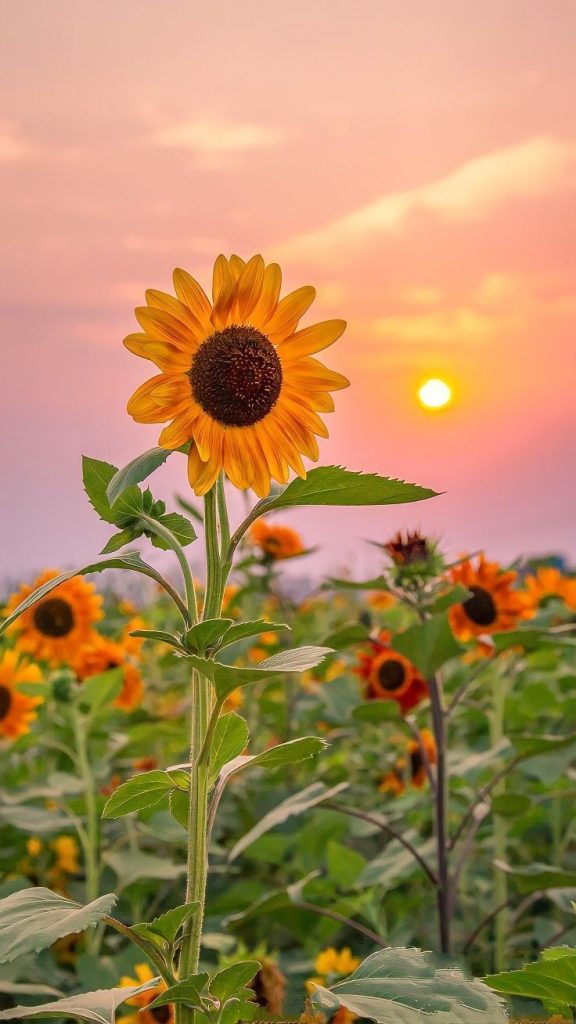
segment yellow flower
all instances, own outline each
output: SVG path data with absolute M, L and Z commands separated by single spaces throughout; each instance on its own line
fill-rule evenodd
M 43 844 L 41 840 L 37 837 L 30 837 L 26 843 L 26 848 L 27 852 L 30 857 L 34 858 L 38 857 L 43 848 Z
M 0 735 L 9 739 L 15 739 L 30 731 L 30 724 L 36 717 L 35 708 L 43 702 L 43 696 L 31 696 L 22 693 L 17 689 L 19 683 L 41 683 L 41 674 L 38 666 L 21 659 L 16 650 L 6 650 L 0 659 Z
M 54 665 L 70 662 L 85 643 L 90 642 L 94 623 L 103 617 L 102 600 L 92 584 L 88 583 L 81 577 L 75 577 L 60 585 L 22 614 L 9 630 L 18 633 L 18 644 L 22 650 Z M 27 597 L 36 589 L 59 574 L 56 570 L 45 571 L 31 586 L 24 585 L 9 599 L 6 609 L 7 616 Z
M 544 566 L 537 569 L 535 575 L 528 575 L 525 580 L 525 587 L 529 598 L 535 605 L 539 605 L 549 598 L 555 597 L 561 600 L 572 610 L 576 610 L 576 578 L 563 575 L 558 568 Z
M 237 688 L 227 695 L 222 710 L 223 713 L 236 710 L 242 707 L 244 699 L 242 688 Z
M 260 549 L 266 560 L 273 561 L 282 560 L 301 555 L 305 549 L 300 535 L 294 530 L 289 527 L 278 524 L 271 524 L 260 518 L 251 527 L 249 533 L 252 543 Z
M 346 947 L 338 951 L 334 947 L 329 947 L 323 951 L 317 956 L 314 966 L 318 974 L 325 977 L 333 975 L 340 977 L 350 975 L 360 964 L 360 959 L 353 956 L 350 949 Z
M 161 980 L 157 985 L 135 996 L 127 1001 L 127 1005 L 138 1007 L 140 1012 L 122 1018 L 122 1024 L 174 1024 L 174 1014 L 173 1005 L 171 1004 L 152 1010 L 147 1009 L 148 1005 L 166 990 L 167 985 Z M 120 987 L 137 987 L 153 979 L 155 975 L 148 964 L 141 963 L 134 966 L 135 977 L 123 976 L 120 981 Z
M 56 838 L 53 843 L 53 848 L 56 855 L 56 862 L 54 866 L 54 870 L 59 873 L 70 874 L 76 874 L 80 872 L 80 867 L 78 859 L 79 855 L 79 850 L 77 842 L 73 837 L 64 835 Z
M 256 254 L 247 263 L 238 256 L 218 257 L 214 266 L 211 303 L 198 283 L 186 271 L 175 269 L 173 279 L 177 298 L 156 290 L 146 291 L 147 306 L 136 308 L 136 315 L 143 332 L 129 335 L 123 343 L 132 352 L 155 363 L 161 372 L 140 386 L 128 403 L 128 411 L 138 423 L 168 423 L 159 436 L 159 446 L 173 450 L 191 441 L 188 463 L 189 482 L 199 496 L 210 490 L 222 469 L 237 488 L 253 488 L 260 497 L 268 495 L 272 479 L 286 484 L 291 469 L 305 479 L 306 472 L 300 455 L 318 459 L 317 436 L 329 436 L 319 412 L 332 412 L 334 405 L 330 392 L 348 386 L 346 378 L 329 370 L 312 356 L 338 339 L 345 329 L 345 321 L 333 320 L 298 330 L 298 323 L 316 296 L 313 287 L 301 287 L 279 301 L 282 274 L 277 263 L 266 266 L 262 257 Z

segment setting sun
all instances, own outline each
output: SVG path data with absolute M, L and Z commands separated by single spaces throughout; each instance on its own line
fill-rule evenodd
M 448 405 L 452 399 L 452 391 L 449 385 L 445 381 L 435 378 L 427 380 L 419 389 L 418 396 L 421 405 L 428 409 L 439 409 Z

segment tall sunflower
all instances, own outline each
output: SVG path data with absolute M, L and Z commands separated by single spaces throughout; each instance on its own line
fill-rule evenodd
M 97 593 L 94 586 L 80 577 L 75 577 L 60 585 L 22 614 L 16 622 L 10 627 L 10 631 L 18 634 L 18 644 L 20 649 L 52 665 L 71 662 L 84 644 L 92 639 L 94 623 L 103 618 L 102 599 Z M 47 570 L 31 586 L 24 585 L 7 601 L 6 612 L 7 616 L 27 597 L 35 590 L 59 574 L 54 570 Z
M 0 736 L 10 739 L 15 739 L 30 731 L 30 724 L 36 716 L 35 708 L 44 701 L 43 695 L 33 696 L 19 692 L 18 685 L 22 683 L 40 683 L 42 678 L 38 666 L 21 659 L 15 650 L 6 650 L 0 659 Z
M 298 330 L 298 323 L 315 298 L 315 289 L 304 286 L 280 299 L 281 271 L 277 264 L 266 265 L 259 254 L 247 262 L 234 255 L 227 259 L 221 254 L 214 265 L 211 303 L 199 284 L 185 270 L 175 269 L 173 279 L 176 297 L 150 288 L 145 294 L 148 305 L 134 310 L 143 332 L 129 335 L 123 343 L 132 352 L 155 363 L 161 372 L 140 386 L 128 402 L 128 413 L 140 423 L 167 423 L 159 437 L 159 446 L 172 450 L 192 441 L 188 458 L 188 477 L 197 495 L 206 494 L 223 469 L 235 487 L 253 488 L 260 497 L 268 495 L 272 479 L 284 485 L 291 469 L 305 479 L 302 454 L 315 461 L 319 456 L 316 435 L 327 438 L 328 432 L 318 413 L 333 411 L 334 405 L 330 392 L 348 386 L 347 378 L 326 368 L 313 355 L 338 340 L 347 325 L 341 320 L 330 320 Z
M 545 604 L 548 599 L 555 598 L 563 601 L 567 607 L 574 611 L 576 610 L 576 578 L 564 575 L 558 568 L 549 566 L 542 566 L 537 568 L 536 572 L 527 576 L 524 581 L 527 594 L 535 605 Z
M 525 594 L 513 587 L 517 577 L 517 572 L 503 570 L 497 562 L 488 562 L 482 553 L 474 566 L 470 560 L 465 560 L 451 570 L 451 578 L 454 583 L 464 585 L 472 594 L 464 603 L 450 607 L 449 614 L 452 630 L 459 639 L 467 641 L 479 636 L 507 631 L 515 628 L 521 620 L 532 617 L 533 611 L 532 603 Z

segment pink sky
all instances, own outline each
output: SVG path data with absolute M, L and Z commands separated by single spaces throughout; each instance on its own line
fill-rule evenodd
M 287 287 L 312 282 L 319 290 L 313 318 L 345 317 L 350 328 L 325 361 L 350 377 L 353 387 L 339 395 L 320 460 L 411 479 L 447 493 L 430 503 L 382 510 L 293 514 L 308 543 L 324 545 L 316 564 L 371 572 L 373 555 L 361 538 L 385 539 L 397 526 L 418 526 L 442 536 L 450 553 L 482 547 L 500 559 L 553 549 L 576 555 L 574 522 L 575 362 L 576 6 L 573 0 L 253 0 L 37 0 L 29 4 L 0 0 L 0 172 L 4 230 L 0 272 L 2 340 L 3 558 L 0 578 L 23 578 L 36 569 L 91 560 L 108 535 L 87 505 L 80 482 L 81 453 L 122 464 L 156 441 L 156 430 L 134 424 L 125 413 L 125 401 L 150 370 L 121 346 L 146 287 L 169 288 L 172 267 L 185 266 L 207 285 L 213 259 L 220 251 L 281 261 Z M 419 409 L 414 395 L 421 380 L 437 374 L 451 380 L 457 398 L 450 410 L 434 415 Z M 158 476 L 158 493 L 186 492 L 184 464 L 176 455 Z

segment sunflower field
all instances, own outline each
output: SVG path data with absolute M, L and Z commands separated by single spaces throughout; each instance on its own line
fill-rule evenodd
M 551 562 L 499 565 L 486 551 L 449 559 L 437 541 L 416 531 L 373 538 L 373 577 L 324 578 L 297 587 L 285 565 L 308 556 L 307 540 L 289 524 L 292 507 L 390 505 L 429 500 L 433 489 L 335 466 L 306 468 L 302 459 L 317 461 L 333 393 L 349 383 L 317 358 L 346 328 L 342 319 L 301 327 L 315 290 L 305 286 L 282 298 L 279 265 L 219 256 L 214 267 L 211 300 L 190 273 L 175 270 L 173 295 L 151 289 L 136 314 L 141 330 L 124 340 L 129 351 L 154 363 L 156 371 L 127 402 L 136 422 L 162 424 L 157 445 L 122 468 L 89 456 L 82 461 L 86 498 L 112 533 L 102 553 L 86 566 L 47 570 L 3 595 L 0 623 L 0 1020 L 43 1019 L 160 1024 L 227 1024 L 264 1020 L 323 1024 L 370 1020 L 388 1024 L 501 1024 L 508 1020 L 571 1021 L 576 1009 L 576 854 L 573 806 L 576 787 L 576 576 Z M 170 456 L 182 463 L 182 488 L 169 511 L 145 483 Z M 245 518 L 231 524 L 228 499 L 235 488 L 246 494 Z

